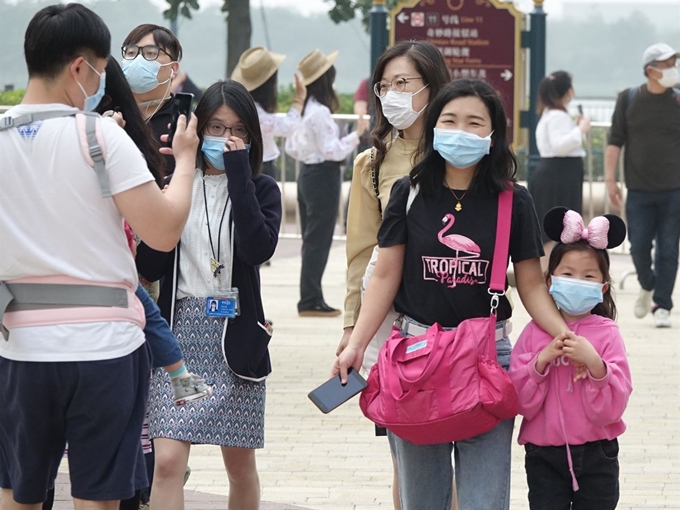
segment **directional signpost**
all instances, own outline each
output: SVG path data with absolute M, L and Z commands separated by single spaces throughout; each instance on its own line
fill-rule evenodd
M 400 40 L 427 40 L 440 49 L 452 74 L 452 78 L 477 78 L 487 80 L 500 93 L 509 119 L 508 139 L 510 143 L 519 139 L 519 104 L 521 81 L 521 27 L 524 15 L 516 10 L 512 3 L 505 3 L 498 0 L 411 0 L 400 3 L 390 14 L 391 18 L 390 40 L 392 45 Z

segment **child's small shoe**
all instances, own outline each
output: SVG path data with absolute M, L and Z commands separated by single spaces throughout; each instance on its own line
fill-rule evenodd
M 211 396 L 213 392 L 212 387 L 207 384 L 203 378 L 187 371 L 186 376 L 171 379 L 175 405 L 180 406 L 184 405 L 188 402 Z

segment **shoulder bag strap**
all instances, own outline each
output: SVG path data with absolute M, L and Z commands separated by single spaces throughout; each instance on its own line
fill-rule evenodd
M 498 213 L 494 254 L 492 265 L 491 278 L 489 292 L 492 294 L 503 295 L 505 291 L 505 284 L 510 235 L 513 197 L 513 189 L 503 191 L 499 194 L 498 205 Z
M 375 148 L 373 146 L 370 153 L 371 177 L 374 192 L 377 199 L 378 204 L 378 208 L 381 218 L 383 214 L 382 207 L 380 199 L 379 182 L 379 168 L 374 165 L 375 152 Z

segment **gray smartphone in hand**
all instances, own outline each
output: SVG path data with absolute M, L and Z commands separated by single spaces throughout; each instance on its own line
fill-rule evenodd
M 350 368 L 348 371 L 348 382 L 344 385 L 342 384 L 339 375 L 330 379 L 309 393 L 308 396 L 313 403 L 324 413 L 328 413 L 336 408 L 363 390 L 367 385 L 366 380 L 354 369 Z

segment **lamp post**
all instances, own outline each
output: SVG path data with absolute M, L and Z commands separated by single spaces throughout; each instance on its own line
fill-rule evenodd
M 385 6 L 385 0 L 373 0 L 369 18 L 371 42 L 370 67 L 369 76 L 371 76 L 377 62 L 386 49 L 388 44 L 387 21 L 387 10 Z
M 545 75 L 546 49 L 546 14 L 543 8 L 543 4 L 544 0 L 534 0 L 534 9 L 531 14 L 530 41 L 529 47 L 530 51 L 530 86 L 528 115 L 529 119 L 529 149 L 527 173 L 527 182 L 530 182 L 534 171 L 539 163 L 540 157 L 538 152 L 535 134 L 538 118 L 535 108 L 537 103 L 539 83 Z

